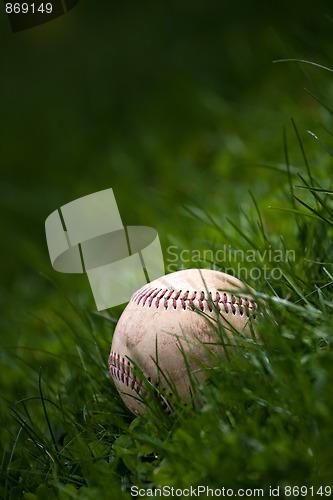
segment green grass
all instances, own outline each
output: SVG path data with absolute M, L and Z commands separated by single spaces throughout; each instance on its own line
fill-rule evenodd
M 333 194 L 331 180 L 326 180 L 322 170 L 312 171 L 303 149 L 304 166 L 294 173 L 289 163 L 286 145 L 286 182 L 271 203 L 280 207 L 278 219 L 268 210 L 262 211 L 263 201 L 249 195 L 249 208 L 237 215 L 237 222 L 220 214 L 217 206 L 213 215 L 197 206 L 187 204 L 184 217 L 190 216 L 190 223 L 197 225 L 196 248 L 218 247 L 227 241 L 231 248 L 242 251 L 293 248 L 296 258 L 280 264 L 282 279 L 258 279 L 247 284 L 256 286 L 256 300 L 264 299 L 266 305 L 257 327 L 262 342 L 249 341 L 246 356 L 241 349 L 231 361 L 216 359 L 206 384 L 195 388 L 205 403 L 185 407 L 177 401 L 174 414 L 168 416 L 155 404 L 152 412 L 136 418 L 125 408 L 108 374 L 106 362 L 113 330 L 122 308 L 101 315 L 84 306 L 61 299 L 67 305 L 46 307 L 27 319 L 26 329 L 33 328 L 54 341 L 47 349 L 25 346 L 6 350 L 9 358 L 14 360 L 13 378 L 26 377 L 20 393 L 15 399 L 3 401 L 1 434 L 7 443 L 2 456 L 2 497 L 32 500 L 39 498 L 128 498 L 131 485 L 149 488 L 168 486 L 177 488 L 204 485 L 214 488 L 265 488 L 289 485 L 318 487 L 332 485 L 331 467 L 333 456 L 332 398 L 331 391 L 333 372 L 332 339 L 333 270 L 332 261 Z M 201 266 L 224 269 L 224 263 L 202 262 Z M 260 267 L 273 265 L 267 259 L 255 264 Z M 252 263 L 241 263 L 251 269 Z M 329 152 L 322 150 L 323 158 Z

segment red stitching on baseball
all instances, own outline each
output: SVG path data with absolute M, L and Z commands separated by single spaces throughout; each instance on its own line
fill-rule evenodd
M 132 375 L 132 366 L 129 360 L 125 368 L 125 358 L 120 359 L 120 355 L 113 352 L 111 352 L 108 360 L 109 368 L 110 373 L 113 379 L 116 379 L 121 382 L 125 384 L 133 390 L 138 394 L 140 394 L 143 384 L 142 380 L 140 379 L 137 380 L 135 375 Z M 172 407 L 170 403 L 156 391 L 154 393 L 157 398 L 160 399 L 161 403 L 163 409 L 169 412 Z M 150 376 L 146 379 L 149 383 L 153 383 Z M 157 387 L 157 383 L 154 385 Z
M 157 290 L 156 292 L 151 295 L 148 302 L 149 306 L 150 307 L 151 307 L 152 301 L 161 290 Z
M 121 359 L 119 354 L 111 352 L 108 360 L 109 370 L 112 377 L 125 384 L 133 390 L 135 390 L 139 395 L 142 385 L 142 381 L 136 379 L 136 376 L 132 374 L 133 369 L 130 361 L 128 361 L 125 369 L 125 359 L 123 358 Z
M 164 306 L 166 310 L 168 307 L 168 301 L 172 294 L 173 294 L 173 290 L 171 290 L 164 299 Z
M 149 293 L 144 296 L 143 304 L 142 305 L 144 306 L 148 298 L 156 289 L 153 289 L 149 291 Z
M 160 301 L 163 297 L 167 291 L 168 290 L 164 290 L 162 294 L 158 297 L 157 296 L 155 303 L 157 309 L 159 307 L 159 303 Z
M 151 288 L 148 284 L 133 295 L 131 301 L 143 307 L 147 304 L 150 307 L 154 306 L 158 309 L 162 300 L 166 310 L 170 306 L 176 310 L 179 303 L 182 310 L 186 310 L 187 306 L 192 309 L 198 308 L 203 311 L 207 308 L 212 313 L 214 306 L 220 311 L 223 310 L 227 315 L 230 311 L 234 315 L 238 314 L 242 316 L 245 312 L 248 316 L 250 312 L 254 313 L 257 309 L 257 304 L 244 297 L 237 297 L 234 295 L 229 295 L 225 292 L 222 294 L 215 292 L 215 299 L 212 292 L 208 292 L 209 298 L 204 291 L 197 291 L 191 292 L 188 290 L 182 293 L 182 289 L 178 291 L 165 289 Z M 257 316 L 253 313 L 253 319 Z M 197 300 L 197 304 L 193 303 Z

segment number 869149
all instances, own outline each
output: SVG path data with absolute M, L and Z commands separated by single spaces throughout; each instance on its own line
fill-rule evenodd
M 44 14 L 44 13 L 48 14 L 52 13 L 53 8 L 52 3 L 39 3 L 41 4 L 35 3 L 12 3 L 8 2 L 5 6 L 7 14 L 17 14 L 40 13 Z

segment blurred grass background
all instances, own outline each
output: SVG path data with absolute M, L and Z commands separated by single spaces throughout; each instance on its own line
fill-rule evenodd
M 301 58 L 332 66 L 332 23 L 330 2 L 303 3 L 282 1 L 276 6 L 263 2 L 209 0 L 203 3 L 186 0 L 166 2 L 108 1 L 90 2 L 82 0 L 68 14 L 42 26 L 12 35 L 4 10 L 0 16 L 1 118 L 0 122 L 1 218 L 2 223 L 0 285 L 1 315 L 0 319 L 1 335 L 2 448 L 9 453 L 14 443 L 6 405 L 32 394 L 37 386 L 39 366 L 43 366 L 44 376 L 52 380 L 56 364 L 40 351 L 44 349 L 63 354 L 66 349 L 66 335 L 60 340 L 54 333 L 59 320 L 52 310 L 70 312 L 66 297 L 92 311 L 94 307 L 88 282 L 84 276 L 62 275 L 52 271 L 45 242 L 44 221 L 53 210 L 76 198 L 109 187 L 113 188 L 124 223 L 148 225 L 158 229 L 164 250 L 176 241 L 185 247 L 208 234 L 199 222 L 184 217 L 183 204 L 198 204 L 209 212 L 239 220 L 239 206 L 249 211 L 253 209 L 248 190 L 252 191 L 264 213 L 268 230 L 279 234 L 285 230 L 291 246 L 294 236 L 288 233 L 288 218 L 267 210 L 268 205 L 278 204 L 287 190 L 284 164 L 283 131 L 286 127 L 291 164 L 303 167 L 303 161 L 289 117 L 294 117 L 317 176 L 326 179 L 329 158 L 305 131 L 310 128 L 329 142 L 330 114 L 305 92 L 304 87 L 329 103 L 333 95 L 331 81 L 325 72 L 309 66 L 287 63 L 272 64 L 273 59 Z M 107 331 L 102 350 L 106 363 L 111 337 L 111 331 Z M 44 274 L 56 281 L 63 290 L 63 296 Z
M 291 65 L 271 64 L 275 58 L 298 57 L 324 62 L 330 58 L 332 22 L 328 2 L 317 2 L 315 10 L 282 1 L 277 9 L 262 2 L 235 2 L 230 5 L 220 1 L 184 2 L 99 2 L 98 6 L 84 0 L 66 15 L 42 26 L 12 35 L 5 15 L 1 16 L 1 210 L 3 223 L 1 283 L 3 287 L 1 297 L 6 309 L 19 303 L 34 304 L 50 293 L 50 286 L 38 275 L 38 271 L 51 272 L 44 240 L 44 220 L 52 210 L 77 197 L 108 187 L 113 187 L 125 224 L 149 224 L 159 229 L 164 245 L 179 219 L 179 207 L 187 196 L 200 200 L 209 209 L 216 205 L 225 213 L 233 213 L 249 188 L 261 198 L 271 196 L 285 177 L 258 165 L 283 162 L 282 129 L 292 115 L 301 120 L 302 132 L 318 117 L 318 106 L 302 89 L 306 85 L 314 91 L 321 76 L 318 72 Z M 75 283 L 74 279 L 65 277 L 66 287 Z M 327 86 L 322 91 L 329 98 Z

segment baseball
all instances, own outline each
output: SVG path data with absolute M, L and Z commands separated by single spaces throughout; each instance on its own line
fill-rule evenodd
M 139 368 L 146 380 L 155 387 L 163 386 L 167 393 L 172 392 L 171 387 L 175 387 L 182 402 L 187 403 L 191 398 L 191 387 L 189 370 L 202 382 L 205 378 L 205 367 L 211 366 L 214 358 L 208 355 L 207 348 L 220 356 L 226 356 L 226 349 L 231 349 L 236 340 L 238 332 L 249 337 L 253 336 L 253 327 L 251 332 L 250 323 L 255 316 L 257 305 L 249 295 L 243 293 L 244 285 L 241 281 L 234 277 L 218 271 L 202 269 L 190 269 L 172 273 L 155 280 L 139 289 L 132 297 L 118 321 L 114 334 L 109 359 L 109 369 L 118 391 L 128 408 L 135 414 L 139 414 L 146 410 L 140 396 L 143 389 L 143 381 L 135 367 Z M 167 382 L 169 376 L 173 383 L 168 386 Z

